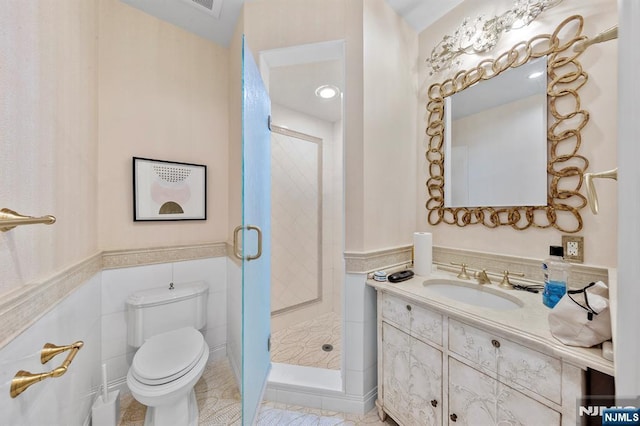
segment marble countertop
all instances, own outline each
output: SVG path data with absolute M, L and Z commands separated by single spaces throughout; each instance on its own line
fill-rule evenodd
M 542 295 L 525 291 L 502 289 L 496 284 L 479 285 L 474 279 L 466 281 L 458 280 L 453 273 L 437 272 L 428 277 L 415 276 L 411 279 L 400 283 L 380 282 L 369 279 L 366 283 L 380 291 L 408 299 L 440 313 L 497 334 L 531 348 L 560 358 L 583 369 L 590 368 L 614 376 L 613 362 L 603 358 L 600 345 L 590 348 L 575 347 L 566 345 L 554 338 L 549 329 L 547 317 L 550 309 L 542 304 Z M 425 280 L 444 279 L 457 281 L 468 286 L 475 286 L 482 291 L 498 292 L 517 302 L 522 307 L 508 310 L 497 310 L 459 302 L 438 294 L 424 285 Z

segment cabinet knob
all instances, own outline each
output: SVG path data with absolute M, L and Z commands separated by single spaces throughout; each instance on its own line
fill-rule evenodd
M 450 415 L 450 417 L 451 421 L 456 422 L 457 420 L 457 415 L 454 413 Z
M 491 342 L 493 346 L 493 347 L 498 348 L 500 348 L 500 342 L 498 340 L 494 339 Z
M 434 399 L 435 400 L 431 400 L 431 404 L 433 407 L 437 407 L 438 403 L 438 401 Z
M 411 305 L 406 305 L 406 309 L 409 311 L 413 310 L 412 309 Z

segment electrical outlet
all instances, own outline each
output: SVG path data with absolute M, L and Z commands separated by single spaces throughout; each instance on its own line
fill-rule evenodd
M 562 238 L 562 244 L 564 251 L 564 259 L 567 261 L 577 263 L 583 263 L 584 259 L 584 238 L 581 236 L 571 236 L 563 235 Z

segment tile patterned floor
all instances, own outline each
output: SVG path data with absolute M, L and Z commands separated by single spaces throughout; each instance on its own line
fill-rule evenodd
M 207 367 L 202 377 L 196 385 L 195 390 L 200 413 L 199 425 L 210 426 L 235 426 L 241 424 L 241 408 L 240 397 L 233 373 L 226 359 L 211 363 Z M 398 426 L 394 421 L 388 418 L 385 422 L 380 422 L 375 409 L 364 415 L 341 413 L 295 406 L 277 403 L 263 402 L 257 424 L 261 426 L 329 426 L 337 425 L 372 426 Z M 143 426 L 146 408 L 133 399 L 130 394 L 124 394 L 121 400 L 121 409 L 120 426 Z
M 310 320 L 302 322 L 272 333 L 271 358 L 273 362 L 339 370 L 341 361 L 341 319 L 338 314 L 330 312 Z M 323 344 L 329 344 L 333 346 L 333 350 L 327 352 L 322 349 Z

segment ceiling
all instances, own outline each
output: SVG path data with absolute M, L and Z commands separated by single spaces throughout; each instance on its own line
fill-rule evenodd
M 341 60 L 330 60 L 326 61 L 298 64 L 271 68 L 269 74 L 269 92 L 272 102 L 286 107 L 329 122 L 336 122 L 342 118 L 342 108 L 341 95 L 331 99 L 323 99 L 315 96 L 316 89 L 323 85 L 332 85 L 343 91 L 343 65 Z
M 171 23 L 177 26 L 223 46 L 228 47 L 245 0 L 119 0 L 160 19 Z
M 340 61 L 327 58 L 314 61 L 306 60 L 302 63 L 270 64 L 269 79 L 270 95 L 274 103 L 311 115 L 326 121 L 333 122 L 340 119 L 342 115 L 340 98 L 328 101 L 315 97 L 315 89 L 322 84 L 332 84 L 343 90 L 343 67 Z M 228 48 L 244 2 L 249 0 L 119 0 L 147 13 Z M 385 0 L 411 27 L 419 33 L 464 0 Z
M 464 0 L 385 0 L 396 12 L 396 13 L 404 18 L 406 22 L 418 32 L 422 31 L 430 25 L 462 2 Z
M 213 41 L 223 46 L 228 47 L 243 4 L 246 0 L 119 0 L 149 14 Z M 425 28 L 462 2 L 462 0 L 384 0 L 418 32 Z

